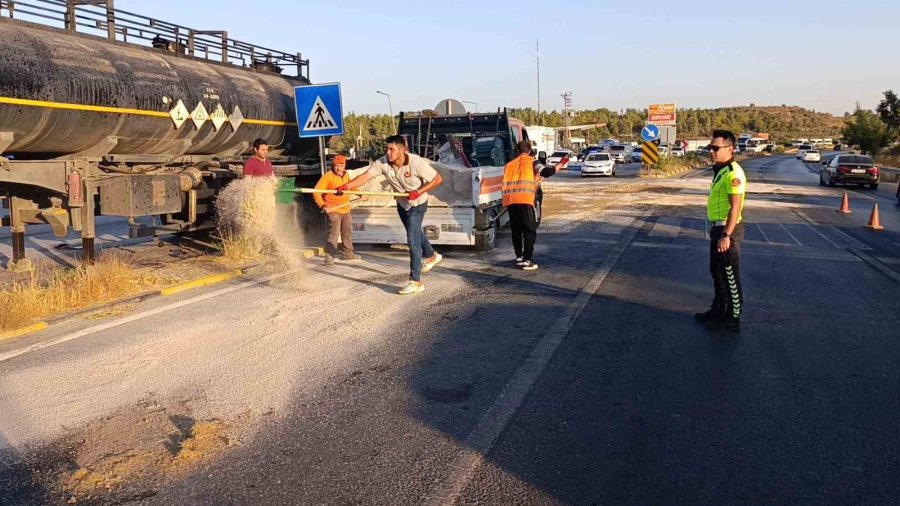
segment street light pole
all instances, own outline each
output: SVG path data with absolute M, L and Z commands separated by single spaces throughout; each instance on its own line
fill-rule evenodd
M 475 111 L 477 114 L 478 110 L 478 105 L 476 102 L 463 100 L 462 103 L 473 104 L 475 107 Z
M 388 99 L 390 116 L 391 116 L 392 123 L 394 126 L 394 133 L 398 132 L 397 131 L 397 129 L 396 120 L 395 122 L 392 106 L 391 95 L 387 93 L 380 91 L 375 90 L 377 94 L 385 95 Z

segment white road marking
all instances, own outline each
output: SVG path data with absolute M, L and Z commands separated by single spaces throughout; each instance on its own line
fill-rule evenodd
M 846 247 L 854 248 L 859 250 L 863 250 L 867 251 L 872 249 L 872 248 L 844 232 L 837 227 L 832 225 L 828 225 L 827 227 L 830 231 L 844 239 L 846 242 Z
M 681 229 L 682 219 L 681 217 L 660 217 L 653 226 L 651 230 L 647 235 L 651 237 L 668 237 L 672 238 L 677 237 Z
M 775 244 L 768 238 L 768 237 L 763 230 L 761 226 L 757 223 L 755 225 L 760 232 L 767 243 Z
M 778 223 L 781 227 L 791 238 L 798 246 L 803 246 L 800 242 L 782 223 Z
M 821 232 L 808 224 L 806 224 L 807 227 L 822 238 L 823 239 L 829 243 L 835 248 L 839 249 L 843 249 L 841 247 Z
M 485 458 L 548 364 L 557 349 L 593 295 L 599 288 L 624 252 L 630 246 L 644 219 L 631 219 L 626 233 L 612 250 L 594 275 L 584 286 L 562 316 L 555 322 L 537 345 L 529 357 L 519 368 L 475 427 L 462 444 L 463 449 L 451 463 L 449 474 L 426 500 L 427 504 L 453 504 L 460 493 L 464 491 L 475 471 Z M 644 218 L 651 215 L 650 211 L 644 213 Z
M 289 271 L 272 275 L 256 280 L 247 281 L 242 283 L 217 290 L 206 294 L 200 295 L 172 304 L 138 313 L 94 326 L 51 340 L 38 343 L 0 355 L 0 363 L 32 352 L 44 349 L 94 334 L 129 323 L 213 298 L 245 288 L 269 282 L 292 274 L 297 271 Z

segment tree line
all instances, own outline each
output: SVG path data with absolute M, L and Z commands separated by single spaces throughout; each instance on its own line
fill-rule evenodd
M 736 133 L 749 132 L 766 132 L 778 143 L 787 143 L 796 138 L 844 138 L 847 143 L 859 146 L 867 152 L 875 152 L 893 142 L 900 133 L 900 98 L 891 90 L 884 93 L 885 98 L 874 112 L 858 107 L 852 114 L 847 113 L 842 117 L 794 106 L 747 106 L 711 109 L 680 109 L 677 114 L 677 133 L 679 139 L 706 138 L 715 129 L 727 129 Z M 589 145 L 606 138 L 616 138 L 622 140 L 638 140 L 647 117 L 646 109 L 628 109 L 620 111 L 600 109 L 573 111 L 571 125 L 602 124 L 606 126 L 580 131 L 576 136 L 584 137 Z M 378 152 L 383 150 L 383 139 L 395 132 L 395 120 L 386 114 L 367 115 L 351 113 L 344 118 L 345 135 L 331 138 L 329 146 L 337 152 L 349 152 L 351 148 L 363 152 Z M 527 125 L 540 125 L 560 128 L 565 125 L 564 113 L 556 110 L 538 112 L 531 108 L 509 108 L 510 115 L 521 120 Z

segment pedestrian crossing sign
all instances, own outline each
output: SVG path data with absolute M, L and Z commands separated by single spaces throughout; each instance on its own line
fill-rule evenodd
M 294 88 L 295 104 L 299 137 L 303 138 L 342 135 L 344 131 L 342 102 L 340 88 L 340 82 L 314 85 L 298 86 Z

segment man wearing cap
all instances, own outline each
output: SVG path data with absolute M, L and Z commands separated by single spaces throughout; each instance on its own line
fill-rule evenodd
M 714 283 L 714 300 L 709 311 L 694 314 L 697 320 L 704 323 L 711 330 L 740 331 L 740 318 L 744 303 L 740 277 L 740 247 L 744 234 L 744 228 L 742 222 L 742 211 L 746 189 L 746 177 L 740 165 L 734 161 L 734 154 L 736 139 L 732 132 L 725 130 L 714 130 L 709 148 L 711 158 L 714 163 L 713 170 L 714 175 L 708 199 L 707 218 L 710 223 L 710 270 Z
M 402 295 L 419 293 L 425 290 L 420 276 L 424 272 L 428 272 L 442 260 L 442 256 L 433 249 L 423 229 L 424 217 L 428 207 L 428 192 L 438 187 L 443 181 L 440 175 L 432 166 L 429 160 L 408 152 L 405 139 L 399 135 L 391 135 L 386 140 L 386 155 L 371 164 L 367 172 L 361 175 L 348 184 L 341 186 L 338 190 L 351 190 L 360 186 L 377 176 L 383 176 L 394 192 L 407 193 L 407 197 L 397 197 L 397 211 L 406 231 L 410 257 L 410 273 L 408 282 L 398 293 Z
M 326 214 L 328 221 L 328 230 L 325 248 L 325 265 L 330 266 L 334 264 L 334 258 L 337 254 L 339 237 L 343 247 L 343 260 L 354 260 L 360 258 L 353 253 L 352 232 L 352 218 L 350 206 L 350 197 L 346 195 L 337 195 L 329 193 L 314 193 L 313 197 L 317 205 Z M 319 190 L 335 190 L 351 181 L 351 176 L 346 170 L 346 158 L 342 155 L 335 155 L 332 164 L 332 170 L 323 175 L 314 187 Z

